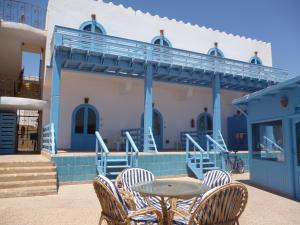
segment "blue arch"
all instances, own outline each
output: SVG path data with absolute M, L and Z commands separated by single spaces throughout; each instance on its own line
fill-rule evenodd
M 167 47 L 172 47 L 172 45 L 170 41 L 168 40 L 170 39 L 168 39 L 164 36 L 161 35 L 159 36 L 154 37 L 151 41 L 151 42 L 153 45 L 155 41 L 160 40 L 160 45 L 163 46 L 162 42 L 165 41 L 167 42 L 168 46 L 164 46 Z
M 153 134 L 154 138 L 157 140 L 155 140 L 158 150 L 163 149 L 163 126 L 164 128 L 163 123 L 163 117 L 162 113 L 158 110 L 157 109 L 153 109 L 153 115 L 155 112 L 159 116 L 160 122 L 160 134 L 156 139 L 155 136 L 154 131 Z M 141 116 L 141 128 L 144 128 L 144 111 Z
M 92 25 L 92 32 L 95 32 L 95 27 L 98 27 L 102 32 L 102 34 L 106 35 L 107 33 L 104 27 L 99 23 L 95 20 L 88 20 L 90 21 L 86 21 L 81 24 L 79 28 L 81 30 L 83 30 L 84 27 L 88 25 Z
M 219 57 L 225 58 L 224 57 L 224 53 L 218 48 L 214 48 L 216 47 L 209 49 L 208 53 L 207 54 L 209 55 L 216 56 L 216 55 L 212 53 L 215 52 L 217 53 L 217 56 L 220 55 Z
M 250 58 L 249 62 L 253 64 L 260 65 L 262 65 L 262 61 L 258 56 L 254 56 Z
M 88 119 L 86 115 L 88 111 L 88 109 L 91 109 L 95 114 L 96 119 L 95 124 L 96 125 L 95 130 L 99 130 L 99 114 L 97 110 L 93 105 L 85 103 L 86 104 L 81 104 L 76 107 L 73 111 L 72 113 L 71 124 L 71 149 L 80 150 L 90 150 L 95 149 L 94 146 L 95 138 L 95 134 L 88 134 L 87 131 L 87 125 Z M 80 109 L 84 109 L 83 133 L 77 134 L 75 132 L 75 126 L 76 120 L 75 122 L 75 117 L 77 113 Z

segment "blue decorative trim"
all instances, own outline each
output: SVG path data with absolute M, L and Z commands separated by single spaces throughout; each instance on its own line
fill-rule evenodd
M 207 54 L 209 55 L 216 56 L 221 55 L 219 57 L 225 58 L 224 57 L 224 53 L 218 48 L 213 48 L 209 49 L 209 50 Z M 217 54 L 215 53 L 212 52 L 217 52 Z
M 76 149 L 85 150 L 85 147 L 88 147 L 89 142 L 88 137 L 87 139 L 88 135 L 93 143 L 95 142 L 95 135 L 93 134 L 87 134 L 87 126 L 88 120 L 87 116 L 88 112 L 88 109 L 90 109 L 95 113 L 96 119 L 96 131 L 99 130 L 99 114 L 97 110 L 93 105 L 84 103 L 86 104 L 81 104 L 76 107 L 73 111 L 72 113 L 71 128 L 71 149 Z M 82 134 L 75 134 L 75 117 L 77 112 L 82 108 L 84 109 L 84 113 L 83 132 Z M 80 136 L 82 135 L 85 140 L 84 145 L 81 146 L 80 144 L 78 147 L 78 136 Z M 94 148 L 89 149 L 89 148 L 86 149 L 88 150 L 92 150 Z
M 160 45 L 163 46 L 163 41 L 166 41 L 168 45 L 169 46 L 164 46 L 167 47 L 172 47 L 172 45 L 170 41 L 164 36 L 160 36 L 162 35 L 154 37 L 151 41 L 151 42 L 153 45 L 155 41 L 160 40 Z
M 92 25 L 92 32 L 95 32 L 95 27 L 98 27 L 102 32 L 102 34 L 106 35 L 107 33 L 105 29 L 101 24 L 94 20 L 88 20 L 90 21 L 86 21 L 81 24 L 79 28 L 81 30 L 83 30 L 85 26 L 90 25 Z
M 262 62 L 262 61 L 259 57 L 255 56 L 254 56 L 250 58 L 249 63 L 255 64 L 258 65 L 263 65 Z

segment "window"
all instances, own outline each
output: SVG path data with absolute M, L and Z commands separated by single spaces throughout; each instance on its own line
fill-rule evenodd
M 296 142 L 297 154 L 296 152 L 297 156 L 297 165 L 300 166 L 300 123 L 299 121 L 296 125 Z
M 84 127 L 84 108 L 81 108 L 81 109 L 77 111 L 75 118 L 75 133 L 83 133 Z
M 252 124 L 252 147 L 253 151 L 252 154 L 253 158 L 258 159 L 268 160 L 275 161 L 284 161 L 283 137 L 282 124 L 281 119 L 276 121 L 267 122 Z
M 209 55 L 218 57 L 222 57 L 223 59 L 224 55 L 223 52 L 218 48 L 213 48 L 209 50 L 208 53 Z
M 153 44 L 167 47 L 171 47 L 171 43 L 170 42 L 166 37 L 162 36 L 157 36 L 159 37 L 155 37 L 152 41 L 151 43 L 153 43 Z
M 94 20 L 90 20 L 92 21 L 87 21 L 83 23 L 80 27 L 80 29 L 86 31 L 95 33 L 106 34 L 104 27 L 98 23 Z
M 261 59 L 256 56 L 255 56 L 250 59 L 250 63 L 258 65 L 262 65 L 262 61 L 260 60 Z
M 87 133 L 90 134 L 94 134 L 96 130 L 96 115 L 95 113 L 92 109 L 88 108 L 88 128 Z

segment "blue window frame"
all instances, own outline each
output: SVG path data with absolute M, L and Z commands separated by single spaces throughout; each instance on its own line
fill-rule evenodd
M 223 53 L 220 49 L 215 47 L 216 48 L 212 48 L 208 51 L 208 55 L 210 55 L 218 57 L 224 58 L 224 54 Z
M 151 43 L 154 44 L 167 47 L 172 47 L 172 45 L 170 41 L 164 36 L 160 35 L 161 36 L 157 36 L 152 39 Z
M 262 62 L 260 58 L 256 56 L 254 56 L 250 58 L 249 62 L 253 64 L 260 65 L 262 65 Z
M 106 34 L 106 31 L 102 25 L 100 24 L 95 20 L 89 20 L 91 21 L 87 21 L 81 24 L 79 29 L 86 31 L 95 33 Z

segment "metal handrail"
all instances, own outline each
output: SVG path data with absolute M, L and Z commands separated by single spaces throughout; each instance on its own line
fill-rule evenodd
M 207 141 L 207 152 L 210 152 L 210 143 L 209 143 L 210 141 L 213 145 L 214 156 L 215 166 L 217 162 L 217 153 L 221 153 L 222 159 L 222 169 L 225 169 L 225 159 L 224 154 L 228 154 L 230 152 L 226 149 L 222 147 L 224 146 L 222 146 L 215 140 L 209 135 L 206 135 Z
M 52 155 L 54 155 L 56 154 L 55 139 L 55 135 L 54 124 L 52 123 L 49 124 L 44 126 L 43 129 L 42 144 L 42 148 L 47 151 Z
M 152 140 L 155 152 L 157 153 L 158 152 L 155 140 L 153 135 L 152 128 L 150 127 L 148 127 L 149 134 Z
M 56 47 L 61 46 L 67 47 L 73 49 L 79 49 L 94 52 L 100 52 L 104 54 L 109 54 L 156 62 L 161 63 L 165 63 L 209 71 L 225 73 L 239 76 L 278 82 L 288 79 L 288 75 L 287 71 L 271 67 L 253 64 L 236 60 L 224 58 L 220 58 L 201 53 L 198 53 L 190 51 L 151 44 L 143 42 L 117 37 L 84 31 L 58 26 L 56 26 L 53 34 L 52 49 L 54 51 Z
M 138 159 L 139 150 L 138 149 L 129 132 L 127 131 L 125 132 L 126 138 L 126 154 L 127 162 L 129 162 L 129 155 L 131 155 L 130 160 L 130 167 L 137 167 Z
M 28 2 L 15 0 L 0 0 L 0 19 L 7 21 L 20 23 L 24 23 L 28 25 L 32 26 L 36 28 L 43 29 L 45 28 L 46 14 L 47 10 L 40 6 L 32 4 Z
M 190 152 L 189 148 L 190 146 L 189 147 L 190 141 L 193 145 L 193 156 L 196 156 L 198 152 L 199 153 L 201 153 L 197 155 L 200 155 L 200 168 L 202 172 L 203 170 L 203 154 L 207 154 L 208 158 L 209 157 L 208 152 L 205 151 L 192 137 L 188 134 L 186 134 L 186 161 L 188 164 L 188 156 Z
M 267 137 L 265 136 L 262 137 L 268 142 L 276 147 L 279 151 L 283 152 L 285 150 L 283 148 L 273 141 Z
M 102 175 L 106 176 L 107 170 L 106 172 L 107 166 L 107 157 L 109 154 L 110 153 L 108 149 L 99 132 L 97 131 L 95 132 L 96 140 L 96 165 L 99 166 L 100 166 Z M 100 161 L 99 158 L 99 146 L 100 148 Z M 100 147 L 99 145 L 100 143 Z

